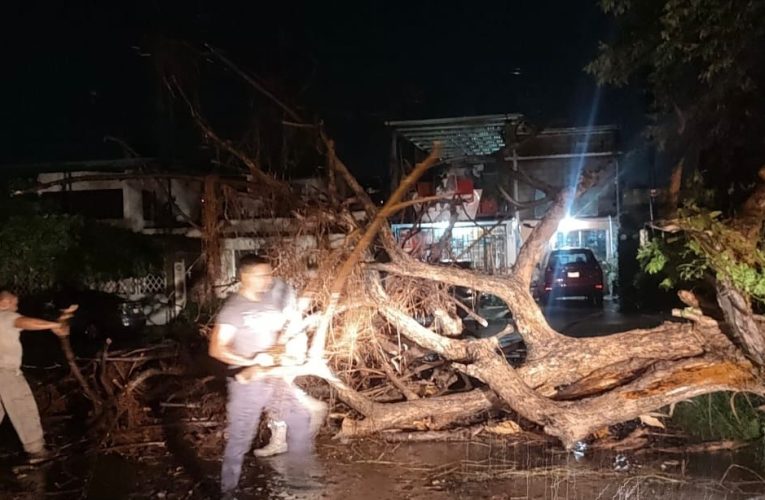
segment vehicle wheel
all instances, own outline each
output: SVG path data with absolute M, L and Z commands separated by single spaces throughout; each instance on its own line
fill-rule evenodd
M 593 305 L 599 308 L 603 308 L 603 297 L 602 293 L 597 293 L 592 296 L 592 301 Z

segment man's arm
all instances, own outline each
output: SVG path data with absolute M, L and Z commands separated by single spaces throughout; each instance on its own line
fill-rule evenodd
M 290 288 L 290 294 L 282 311 L 285 318 L 285 326 L 280 341 L 285 344 L 296 336 L 304 335 L 308 324 L 303 315 L 311 305 L 311 297 L 302 297 L 298 299 L 294 291 Z
M 14 327 L 27 331 L 37 331 L 52 330 L 56 333 L 63 330 L 65 326 L 63 323 L 57 322 L 53 322 L 40 319 L 23 316 L 19 316 L 14 322 Z
M 251 366 L 256 365 L 269 366 L 273 364 L 273 358 L 269 355 L 264 353 L 260 353 L 253 358 L 246 358 L 233 352 L 231 348 L 231 344 L 236 333 L 237 329 L 235 326 L 223 323 L 214 326 L 210 340 L 208 352 L 210 356 L 229 365 L 240 366 Z
M 309 360 L 303 364 L 290 366 L 272 366 L 268 367 L 256 366 L 247 367 L 241 372 L 236 375 L 236 379 L 242 383 L 247 383 L 255 379 L 266 376 L 276 376 L 292 378 L 299 376 L 313 375 L 324 379 L 331 382 L 338 382 L 340 381 L 332 372 L 324 360 Z

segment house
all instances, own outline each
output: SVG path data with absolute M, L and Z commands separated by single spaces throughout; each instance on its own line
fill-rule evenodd
M 549 207 L 542 185 L 522 181 L 529 176 L 553 187 L 573 186 L 583 170 L 598 170 L 598 183 L 568 209 L 568 214 L 550 242 L 550 249 L 566 247 L 590 247 L 608 269 L 615 272 L 618 225 L 620 209 L 618 128 L 612 125 L 534 130 L 519 113 L 437 119 L 387 122 L 391 132 L 391 176 L 395 184 L 405 171 L 430 152 L 435 141 L 441 142 L 441 164 L 418 184 L 415 198 L 441 194 L 459 196 L 466 204 L 458 212 L 451 239 L 452 255 L 440 255 L 441 260 L 466 260 L 473 267 L 495 273 L 509 272 L 522 243 Z M 421 252 L 440 239 L 450 219 L 449 202 L 442 202 L 423 213 L 412 212 L 393 224 L 394 232 L 410 252 Z M 491 229 L 488 237 L 482 236 Z
M 36 180 L 42 188 L 37 190 L 42 200 L 62 211 L 79 214 L 147 234 L 154 234 L 158 232 L 182 234 L 191 221 L 198 220 L 200 212 L 201 184 L 197 178 L 180 174 L 148 174 L 158 168 L 153 158 L 130 158 L 128 159 L 27 165 L 28 170 L 36 173 Z
M 37 171 L 38 194 L 49 205 L 62 212 L 76 213 L 161 239 L 165 250 L 166 270 L 159 276 L 136 277 L 116 283 L 98 284 L 99 289 L 137 298 L 151 293 L 166 293 L 178 298 L 176 310 L 185 306 L 186 281 L 193 282 L 204 273 L 201 256 L 203 235 L 202 216 L 205 202 L 205 176 L 176 173 L 158 173 L 151 158 L 136 159 L 93 162 L 73 162 L 34 166 L 30 171 Z M 242 254 L 260 251 L 277 243 L 294 245 L 307 260 L 314 258 L 318 244 L 314 236 L 305 233 L 305 224 L 290 216 L 276 213 L 268 201 L 249 195 L 247 176 L 215 177 L 223 213 L 219 225 L 220 267 L 214 287 L 219 296 L 225 296 L 236 283 L 236 263 Z M 296 179 L 290 183 L 297 194 L 311 198 L 327 190 L 321 179 Z M 340 244 L 345 235 L 327 235 L 332 243 Z
M 176 316 L 185 305 L 187 296 L 186 283 L 190 268 L 199 257 L 199 244 L 180 237 L 189 225 L 185 218 L 199 218 L 199 182 L 180 176 L 149 177 L 145 172 L 159 167 L 153 158 L 127 158 L 14 165 L 4 165 L 4 170 L 14 177 L 36 178 L 37 186 L 34 190 L 46 211 L 75 214 L 160 238 L 164 256 L 164 267 L 153 274 L 133 277 L 121 280 L 89 284 L 92 288 L 119 295 L 132 300 L 155 299 L 146 311 L 150 322 L 161 325 Z M 176 212 L 183 212 L 184 216 L 173 216 L 174 206 Z

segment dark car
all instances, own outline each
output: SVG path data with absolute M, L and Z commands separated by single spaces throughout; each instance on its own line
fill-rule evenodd
M 583 297 L 597 306 L 603 306 L 603 271 L 597 259 L 591 250 L 586 248 L 572 248 L 551 251 L 548 255 L 540 269 L 540 275 L 537 282 L 536 294 L 542 304 L 547 304 L 550 300 L 565 297 Z
M 42 294 L 24 299 L 22 312 L 54 321 L 58 314 L 58 311 L 72 304 L 78 304 L 79 308 L 70 322 L 72 336 L 73 340 L 102 340 L 108 338 L 116 338 L 134 335 L 146 325 L 146 317 L 141 302 L 127 300 L 117 295 L 91 290 L 64 290 Z

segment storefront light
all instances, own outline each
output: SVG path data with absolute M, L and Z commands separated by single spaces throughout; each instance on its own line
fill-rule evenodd
M 559 222 L 558 229 L 559 232 L 569 232 L 574 230 L 579 221 L 578 220 L 567 215 Z

